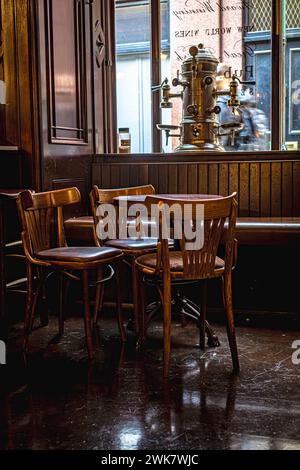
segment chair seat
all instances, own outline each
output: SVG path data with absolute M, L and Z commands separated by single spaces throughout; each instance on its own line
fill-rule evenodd
M 111 247 L 64 247 L 60 248 L 55 248 L 41 251 L 37 254 L 37 258 L 41 260 L 47 261 L 76 262 L 87 262 L 102 261 L 122 255 L 122 251 L 118 249 Z
M 137 251 L 142 250 L 140 251 L 147 250 L 155 250 L 157 247 L 158 240 L 155 238 L 142 238 L 140 239 L 128 238 L 126 239 L 117 239 L 109 240 L 105 242 L 105 246 L 113 247 L 117 248 L 121 250 L 132 250 Z
M 180 273 L 183 272 L 183 260 L 181 252 L 169 252 L 170 262 L 170 268 L 171 272 L 176 272 Z M 155 270 L 156 266 L 157 259 L 156 254 L 147 254 L 140 256 L 137 260 L 137 264 L 141 267 L 149 268 Z M 216 256 L 215 268 L 216 270 L 224 268 L 225 264 L 224 260 Z

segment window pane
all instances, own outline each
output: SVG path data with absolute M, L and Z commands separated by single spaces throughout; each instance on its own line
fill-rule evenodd
M 299 0 L 286 0 L 284 6 L 284 20 L 283 24 L 286 41 L 285 42 L 285 60 L 286 104 L 286 114 L 284 123 L 285 127 L 285 148 L 288 150 L 297 150 L 300 146 L 300 17 Z
M 151 112 L 151 88 L 150 77 L 151 73 L 150 54 L 150 38 L 151 34 L 150 19 L 150 10 L 149 1 L 142 1 L 124 2 L 120 1 L 116 3 L 116 43 L 117 65 L 117 99 L 118 127 L 124 127 L 129 128 L 131 135 L 131 152 L 136 153 L 151 152 L 152 133 Z
M 234 143 L 228 136 L 219 137 L 221 142 L 227 151 L 266 150 L 270 148 L 271 134 L 270 129 L 271 107 L 271 20 L 272 16 L 271 0 L 250 0 L 246 2 L 239 0 L 230 0 L 203 2 L 192 0 L 170 0 L 161 4 L 167 5 L 169 14 L 164 17 L 169 20 L 170 36 L 170 47 L 169 52 L 162 48 L 162 80 L 167 76 L 171 85 L 173 79 L 181 69 L 182 61 L 188 57 L 190 47 L 201 43 L 214 54 L 220 63 L 218 70 L 218 90 L 227 89 L 234 73 L 243 81 L 256 81 L 256 85 L 245 84 L 240 87 L 239 96 L 241 103 L 237 113 L 233 114 L 227 106 L 228 96 L 218 96 L 218 103 L 223 110 L 217 118 L 222 124 L 230 122 L 239 122 L 245 127 L 237 133 Z M 182 100 L 178 98 L 171 99 L 174 108 L 162 110 L 162 124 L 180 125 L 183 118 Z M 164 151 L 174 150 L 179 144 L 179 138 L 173 138 L 167 147 L 164 139 Z M 172 87 L 172 92 L 179 93 L 183 87 Z M 225 131 L 220 129 L 220 134 Z

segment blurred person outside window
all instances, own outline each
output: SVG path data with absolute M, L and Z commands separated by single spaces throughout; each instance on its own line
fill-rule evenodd
M 235 133 L 234 145 L 233 146 L 229 135 L 223 135 L 219 138 L 221 143 L 227 151 L 247 151 L 268 150 L 268 119 L 264 112 L 256 107 L 255 95 L 251 89 L 242 89 L 239 95 L 241 106 L 233 113 L 232 108 L 228 107 L 228 96 L 219 96 L 217 102 L 221 109 L 219 116 L 219 120 L 220 124 L 237 123 L 243 124 L 243 128 Z M 216 82 L 217 90 L 229 90 L 231 78 L 229 75 L 230 66 L 225 63 L 220 63 L 217 70 L 217 77 Z M 223 132 L 221 128 L 221 133 Z

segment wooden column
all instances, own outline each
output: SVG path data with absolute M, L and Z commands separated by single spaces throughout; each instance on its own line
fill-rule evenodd
M 162 82 L 161 81 L 161 23 L 160 0 L 151 0 L 151 82 L 152 86 L 157 85 Z M 155 92 L 152 96 L 152 150 L 154 152 L 161 152 L 162 148 L 162 143 L 161 132 L 156 128 L 156 124 L 161 123 L 160 94 L 159 92 Z

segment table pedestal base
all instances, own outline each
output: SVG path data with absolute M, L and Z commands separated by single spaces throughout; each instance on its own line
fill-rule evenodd
M 185 326 L 186 322 L 186 317 L 190 318 L 196 322 L 199 326 L 200 316 L 200 308 L 192 301 L 185 296 L 178 289 L 176 294 L 172 301 L 172 308 L 173 312 L 181 317 L 182 326 Z M 160 301 L 156 301 L 151 303 L 147 305 L 146 310 L 146 330 L 153 319 L 160 314 L 162 314 L 162 306 Z M 220 342 L 217 336 L 208 321 L 205 321 L 205 326 L 207 338 L 207 347 L 220 347 Z M 133 324 L 130 320 L 126 328 L 134 330 Z

